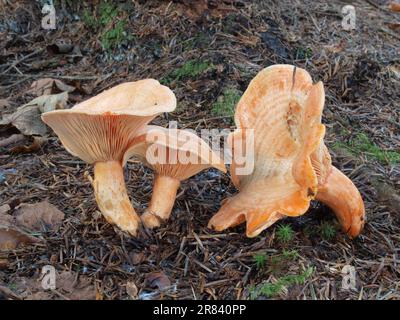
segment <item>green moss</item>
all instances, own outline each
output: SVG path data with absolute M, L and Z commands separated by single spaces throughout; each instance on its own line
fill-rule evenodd
M 265 267 L 266 261 L 267 261 L 267 257 L 266 254 L 255 254 L 253 258 L 256 264 L 257 269 L 259 270 Z
M 322 222 L 320 226 L 321 236 L 326 240 L 331 240 L 335 237 L 336 233 L 336 229 L 334 225 L 333 225 L 329 222 Z
M 100 40 L 102 45 L 105 50 L 109 50 L 116 47 L 125 40 L 128 39 L 124 30 L 125 30 L 126 21 L 122 20 L 116 23 L 114 28 L 108 30 L 101 35 Z
M 351 140 L 347 143 L 339 142 L 334 144 L 333 148 L 340 150 L 345 150 L 351 154 L 351 155 L 356 156 L 361 153 L 365 155 L 369 159 L 391 164 L 395 164 L 400 163 L 400 153 L 395 151 L 387 151 L 380 149 L 377 145 L 373 143 L 365 133 L 358 133 L 355 138 Z
M 235 89 L 231 88 L 228 88 L 223 91 L 223 95 L 221 95 L 213 105 L 212 108 L 212 113 L 219 116 L 229 116 L 233 117 L 233 116 L 235 112 L 235 108 L 241 97 L 241 92 Z
M 277 227 L 276 235 L 278 240 L 283 243 L 287 243 L 291 241 L 294 237 L 294 232 L 290 225 L 281 225 Z
M 299 47 L 296 52 L 296 59 L 302 59 L 300 60 L 309 59 L 312 57 L 313 52 L 311 48 L 309 48 Z
M 100 36 L 100 41 L 102 45 L 103 49 L 108 50 L 115 48 L 124 41 L 132 39 L 127 35 L 125 30 L 127 23 L 126 19 L 118 20 L 118 16 L 121 12 L 119 8 L 110 2 L 105 1 L 100 4 L 97 16 L 93 15 L 89 10 L 85 9 L 82 16 L 82 19 L 87 27 L 91 29 L 99 32 Z
M 161 80 L 161 83 L 168 84 L 175 81 L 179 81 L 188 78 L 194 78 L 202 74 L 208 70 L 214 68 L 213 64 L 207 61 L 190 60 L 185 62 L 182 66 L 170 72 L 166 77 Z
M 313 274 L 314 270 L 312 267 L 310 267 L 302 273 L 297 275 L 288 275 L 278 278 L 275 283 L 263 283 L 259 286 L 250 288 L 250 299 L 256 299 L 261 296 L 267 297 L 268 298 L 273 297 L 277 295 L 282 292 L 284 288 L 297 284 L 298 285 L 304 284 L 309 277 Z

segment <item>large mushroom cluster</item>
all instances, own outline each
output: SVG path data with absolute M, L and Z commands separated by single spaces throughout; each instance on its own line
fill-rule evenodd
M 311 77 L 305 70 L 288 65 L 274 65 L 263 70 L 253 79 L 237 106 L 235 114 L 236 130 L 230 135 L 228 140 L 232 151 L 231 178 L 240 193 L 224 201 L 220 209 L 209 222 L 209 227 L 219 231 L 246 222 L 246 235 L 252 238 L 283 217 L 303 215 L 308 209 L 312 200 L 317 199 L 329 206 L 336 215 L 344 230 L 351 237 L 357 236 L 363 228 L 365 212 L 360 194 L 350 179 L 332 165 L 328 150 L 323 141 L 325 128 L 321 121 L 325 97 L 322 83 L 313 84 Z M 157 115 L 175 110 L 176 99 L 172 91 L 155 80 L 147 79 L 134 82 L 123 83 L 69 109 L 47 112 L 42 115 L 42 120 L 53 129 L 66 149 L 73 155 L 94 166 L 93 188 L 98 207 L 107 220 L 135 237 L 142 222 L 147 229 L 157 227 L 171 215 L 180 182 L 207 168 L 213 167 L 226 172 L 224 163 L 208 144 L 194 133 L 184 130 L 158 127 L 149 124 Z M 126 190 L 123 169 L 129 159 L 135 156 L 155 172 L 152 198 L 146 211 L 139 217 L 132 205 Z M 246 162 L 239 161 L 239 155 L 234 146 L 244 145 L 250 132 L 253 136 L 252 152 L 247 153 Z M 239 169 L 247 164 L 252 161 L 252 171 L 245 174 Z

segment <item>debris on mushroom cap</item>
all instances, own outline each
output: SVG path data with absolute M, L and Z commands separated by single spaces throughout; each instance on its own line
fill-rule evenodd
M 217 154 L 211 150 L 207 143 L 195 134 L 187 130 L 173 129 L 168 129 L 156 126 L 147 126 L 145 131 L 133 141 L 131 148 L 126 152 L 123 163 L 133 156 L 139 157 L 145 165 L 155 170 L 158 174 L 172 177 L 181 180 L 187 179 L 201 171 L 207 168 L 214 167 L 225 173 L 226 168 L 223 162 Z
M 122 161 L 125 152 L 131 144 L 132 140 L 144 126 L 160 113 L 173 111 L 176 106 L 176 98 L 172 91 L 155 80 L 150 79 L 124 83 L 103 92 L 98 95 L 79 104 L 68 110 L 60 110 L 44 113 L 42 117 L 43 121 L 52 128 L 59 137 L 65 148 L 72 154 L 89 163 L 112 160 Z
M 319 186 L 326 186 L 331 169 L 330 157 L 323 143 L 325 128 L 321 123 L 321 117 L 324 104 L 324 91 L 322 83 L 313 84 L 310 76 L 305 70 L 288 65 L 274 65 L 263 70 L 253 79 L 238 104 L 235 115 L 235 123 L 238 129 L 227 139 L 233 148 L 233 163 L 231 167 L 232 180 L 241 192 L 227 200 L 216 215 L 209 221 L 209 226 L 219 231 L 246 221 L 247 225 L 247 235 L 252 238 L 284 216 L 296 216 L 304 214 L 308 209 L 311 200 L 317 196 Z M 239 175 L 236 170 L 241 167 L 235 161 L 235 146 L 243 144 L 246 134 L 245 129 L 254 129 L 254 171 L 248 175 Z M 358 209 L 350 210 L 353 215 L 364 216 L 364 211 Z M 348 185 L 359 198 L 362 204 L 361 196 L 349 179 L 352 186 Z M 340 209 L 335 211 L 337 216 L 341 216 Z M 359 232 L 362 228 L 356 228 Z

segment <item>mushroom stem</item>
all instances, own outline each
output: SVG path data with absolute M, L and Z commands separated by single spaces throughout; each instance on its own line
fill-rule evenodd
M 365 211 L 363 201 L 358 190 L 349 178 L 344 175 L 340 170 L 332 166 L 332 170 L 324 184 L 318 188 L 318 192 L 316 196 L 316 200 L 320 201 L 328 206 L 332 209 L 340 223 L 344 231 L 352 238 L 356 237 L 362 230 L 365 220 Z
M 148 228 L 154 228 L 160 226 L 161 222 L 168 219 L 171 213 L 175 200 L 178 189 L 180 185 L 180 181 L 178 179 L 166 176 L 160 175 L 156 175 L 154 184 L 153 188 L 153 192 L 149 207 L 143 214 L 141 217 L 143 224 Z
M 138 228 L 140 223 L 140 219 L 136 213 L 129 199 L 125 185 L 122 164 L 118 161 L 108 161 L 104 162 L 96 162 L 94 166 L 94 177 L 93 184 L 96 201 L 100 210 L 108 222 L 117 225 L 118 227 L 134 236 L 136 236 Z

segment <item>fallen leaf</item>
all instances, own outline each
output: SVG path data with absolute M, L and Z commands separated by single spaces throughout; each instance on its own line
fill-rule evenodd
M 394 12 L 400 12 L 400 3 L 395 2 L 391 2 L 389 5 L 390 10 L 392 10 Z
M 18 226 L 25 228 L 31 231 L 57 231 L 61 225 L 62 222 L 65 216 L 63 212 L 62 212 L 53 205 L 45 201 L 42 202 L 33 204 L 22 204 L 17 207 L 14 215 Z
M 51 299 L 51 294 L 46 292 L 38 291 L 40 292 L 37 292 L 27 296 L 24 300 L 46 300 L 46 301 Z
M 0 259 L 0 270 L 3 269 L 7 269 L 9 265 L 9 261 L 6 259 Z
M 37 96 L 47 95 L 60 93 L 63 92 L 71 92 L 75 90 L 75 87 L 66 84 L 60 80 L 56 79 L 48 78 L 44 78 L 33 82 L 28 92 L 29 93 L 35 94 Z
M 71 271 L 64 271 L 57 275 L 56 282 L 57 290 L 63 291 L 68 298 L 72 300 L 95 300 L 96 296 L 96 291 L 94 286 L 92 283 L 91 279 L 85 276 L 77 276 L 77 274 Z
M 0 224 L 0 251 L 5 250 L 5 251 L 10 250 L 15 250 L 18 246 L 37 242 L 39 240 L 27 234 L 18 228 L 5 224 Z
M 9 205 L 7 204 L 3 204 L 5 205 L 0 206 L 0 215 L 4 215 L 8 213 L 11 209 Z
M 5 111 L 11 107 L 11 104 L 9 100 L 7 99 L 0 99 L 0 112 L 1 112 Z
M 388 26 L 389 28 L 395 31 L 400 30 L 400 23 L 389 23 Z
M 136 252 L 134 251 L 129 254 L 129 255 L 132 265 L 137 265 L 141 263 L 145 260 L 145 256 L 143 252 Z
M 128 281 L 126 284 L 126 291 L 129 296 L 134 300 L 136 300 L 138 297 L 138 289 L 135 283 L 131 281 Z
M 44 136 L 47 132 L 47 126 L 41 121 L 41 113 L 58 109 L 65 109 L 68 99 L 68 95 L 67 91 L 62 93 L 53 95 L 44 95 L 34 99 L 28 103 L 18 108 L 14 113 L 10 114 L 4 115 L 2 120 L 0 120 L 0 127 L 11 125 L 17 128 L 23 135 L 37 135 Z
M 40 137 L 36 136 L 34 138 L 33 136 L 33 141 L 30 145 L 26 146 L 17 146 L 11 149 L 10 152 L 13 154 L 23 154 L 32 153 L 40 150 L 43 145 L 48 141 L 48 139 L 44 137 Z
M 9 279 L 9 283 L 12 284 L 12 291 L 7 291 L 7 296 L 14 295 L 24 300 L 56 300 L 60 299 L 79 300 L 94 300 L 96 296 L 95 286 L 91 283 L 93 282 L 89 277 L 80 275 L 78 273 L 71 271 L 64 271 L 60 272 L 56 272 L 56 290 L 58 294 L 56 294 L 51 290 L 47 290 L 42 287 L 43 274 L 39 272 L 32 278 L 15 276 Z M 2 292 L 0 285 L 0 293 Z
M 389 66 L 388 68 L 390 72 L 394 74 L 394 76 L 396 76 L 399 80 L 400 78 L 400 66 L 391 65 L 393 66 Z
M 21 300 L 21 297 L 13 292 L 13 291 L 6 287 L 7 286 L 0 285 L 0 293 L 4 298 L 5 299 L 10 298 L 8 299 Z
M 148 274 L 147 273 L 145 280 L 146 285 L 153 289 L 158 288 L 159 290 L 163 290 L 171 286 L 171 283 L 169 279 L 165 274 L 164 272 L 152 272 Z

